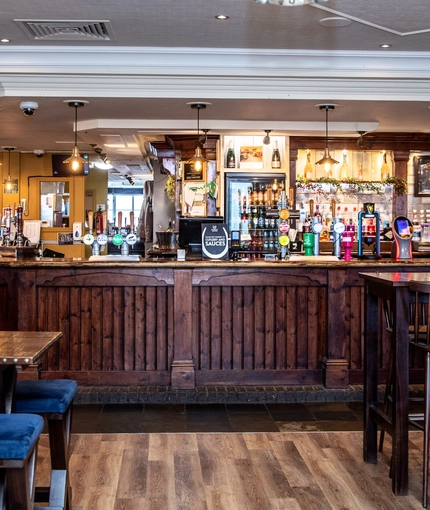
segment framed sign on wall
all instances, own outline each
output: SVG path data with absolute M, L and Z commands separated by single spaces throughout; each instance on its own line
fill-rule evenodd
M 414 156 L 414 180 L 415 178 L 414 195 L 417 196 L 430 196 L 430 156 Z

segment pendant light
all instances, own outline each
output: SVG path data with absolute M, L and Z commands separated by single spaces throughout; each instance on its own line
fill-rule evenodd
M 11 158 L 11 154 L 10 156 L 11 151 L 15 149 L 15 147 L 1 147 L 4 149 L 8 152 L 8 173 L 7 177 L 3 182 L 5 191 L 6 191 L 10 192 L 13 188 L 15 183 L 14 184 L 14 180 L 11 177 L 10 168 Z
M 212 103 L 188 103 L 192 109 L 197 109 L 197 146 L 195 150 L 195 155 L 185 163 L 193 164 L 196 171 L 201 171 L 203 167 L 203 163 L 208 162 L 208 160 L 202 156 L 200 145 L 199 128 L 199 113 L 201 109 L 205 109 L 207 105 Z
M 308 4 L 315 4 L 324 3 L 328 1 L 329 0 L 254 0 L 255 2 L 263 4 L 271 4 L 283 6 L 296 6 Z
M 328 145 L 328 114 L 329 110 L 334 110 L 337 105 L 331 104 L 326 104 L 324 105 L 317 105 L 321 110 L 325 110 L 326 114 L 325 127 L 326 125 L 326 140 L 324 157 L 315 163 L 322 166 L 323 164 L 325 170 L 327 174 L 331 175 L 332 169 L 332 165 L 340 163 L 330 156 Z
M 71 107 L 75 108 L 74 131 L 74 147 L 71 156 L 62 163 L 70 165 L 72 170 L 75 171 L 79 170 L 83 164 L 87 163 L 87 160 L 81 157 L 77 144 L 77 114 L 78 108 L 83 107 L 89 102 L 87 101 L 69 100 L 63 102 L 67 103 Z

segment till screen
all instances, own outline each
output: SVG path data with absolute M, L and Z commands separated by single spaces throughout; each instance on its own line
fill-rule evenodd
M 396 222 L 397 230 L 398 234 L 402 237 L 409 237 L 411 234 L 409 221 L 405 219 L 397 219 Z

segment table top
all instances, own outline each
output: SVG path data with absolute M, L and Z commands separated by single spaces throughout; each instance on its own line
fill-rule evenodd
M 360 271 L 359 275 L 366 280 L 375 282 L 380 283 L 385 283 L 390 285 L 394 287 L 404 287 L 408 286 L 412 282 L 419 282 L 430 283 L 430 273 L 410 272 L 384 272 L 362 273 Z
M 0 331 L 0 364 L 8 364 L 25 365 L 32 364 L 38 361 L 45 351 L 62 337 L 62 332 L 44 332 L 22 331 Z

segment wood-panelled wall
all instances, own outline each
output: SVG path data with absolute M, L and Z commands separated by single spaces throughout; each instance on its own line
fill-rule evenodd
M 192 388 L 198 385 L 269 385 L 324 384 L 328 387 L 340 387 L 362 382 L 363 336 L 363 282 L 357 273 L 377 269 L 366 266 L 359 268 L 342 264 L 324 267 L 269 264 L 257 267 L 201 266 L 179 268 L 166 266 L 100 267 L 61 263 L 47 267 L 0 267 L 0 297 L 3 307 L 0 322 L 2 329 L 63 331 L 63 338 L 48 352 L 42 363 L 42 378 L 67 377 L 89 385 L 157 385 Z M 389 348 L 388 337 L 382 329 L 380 371 L 384 372 L 388 367 Z M 408 269 L 384 265 L 377 268 L 389 271 Z M 426 270 L 425 265 L 413 270 Z

